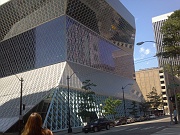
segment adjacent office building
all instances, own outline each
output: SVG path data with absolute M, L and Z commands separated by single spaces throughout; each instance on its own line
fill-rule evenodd
M 70 110 L 70 124 L 72 128 L 79 127 L 83 125 L 83 120 L 80 115 L 80 105 L 83 101 L 83 97 L 78 95 L 82 94 L 86 91 L 82 88 L 84 80 L 88 80 L 97 86 L 90 89 L 95 92 L 94 99 L 94 108 L 86 111 L 92 112 L 98 117 L 100 113 L 100 104 L 104 105 L 105 98 L 111 97 L 122 100 L 124 92 L 125 100 L 122 101 L 125 102 L 127 108 L 131 106 L 132 101 L 141 102 L 143 97 L 135 80 L 133 80 L 134 70 L 133 53 L 134 49 L 135 23 L 134 17 L 131 14 L 118 0 L 39 0 L 12 0 L 0 6 L 0 13 L 1 17 L 0 22 L 0 93 L 0 132 L 6 132 L 17 131 L 18 127 L 18 121 L 22 120 L 26 121 L 30 113 L 35 112 L 40 113 L 43 119 L 43 126 L 49 128 L 53 131 L 67 130 L 69 121 L 68 107 Z M 124 110 L 122 104 L 117 108 L 118 116 L 124 115 Z M 129 115 L 128 109 L 126 114 Z M 109 115 L 108 118 L 114 117 Z
M 153 26 L 154 32 L 155 41 L 157 44 L 156 43 L 157 53 L 163 52 L 163 44 L 162 46 L 163 34 L 161 32 L 161 27 L 163 24 L 173 12 L 169 12 L 171 13 L 168 13 L 154 17 L 152 19 Z M 166 58 L 158 57 L 158 61 L 159 67 L 163 67 L 165 64 L 169 64 L 171 60 L 172 64 L 173 65 L 180 65 L 180 57 L 174 58 Z
M 179 83 L 180 85 L 180 81 L 178 78 L 174 77 L 166 71 L 162 70 L 164 69 L 162 68 L 155 67 L 157 68 L 152 68 L 144 69 L 137 71 L 136 72 L 136 80 L 141 91 L 145 100 L 148 100 L 147 96 L 151 91 L 156 90 L 158 95 L 161 95 L 162 97 L 162 103 L 159 107 L 158 110 L 160 110 L 166 115 L 168 115 L 173 112 L 174 101 L 172 103 L 171 98 L 174 100 L 174 92 L 180 92 L 180 86 L 178 86 Z M 173 85 L 174 84 L 175 84 L 177 85 Z
M 162 104 L 164 104 L 157 109 L 164 111 L 164 114 L 169 114 L 169 110 L 168 106 L 169 102 L 168 97 L 168 89 L 167 85 L 168 85 L 167 79 L 167 74 L 164 73 L 162 69 L 163 68 L 148 68 L 150 69 L 145 69 L 137 71 L 136 72 L 136 80 L 145 99 L 146 100 L 148 100 L 147 96 L 151 91 L 156 90 L 158 95 L 161 95 L 162 93 Z
M 161 28 L 163 24 L 173 12 L 169 12 L 171 13 L 168 13 L 154 17 L 152 19 L 153 26 L 154 32 L 155 41 L 156 43 L 157 53 L 163 52 L 163 34 L 161 32 Z M 166 73 L 166 82 L 169 82 L 166 84 L 166 88 L 167 86 L 171 92 L 172 93 L 168 95 L 174 95 L 173 89 L 177 89 L 174 91 L 179 92 L 180 92 L 179 86 L 174 87 L 174 88 L 169 86 L 172 86 L 172 84 L 176 84 L 179 85 L 180 83 L 179 79 L 175 77 L 172 76 L 173 72 L 172 70 L 172 73 Z M 176 65 L 180 65 L 180 57 L 172 58 L 163 58 L 160 56 L 159 58 L 158 56 L 158 61 L 159 67 L 163 68 L 165 66 L 163 65 L 170 64 L 172 66 Z M 171 109 L 170 107 L 170 111 L 172 111 L 172 107 Z M 169 106 L 171 107 L 171 105 Z

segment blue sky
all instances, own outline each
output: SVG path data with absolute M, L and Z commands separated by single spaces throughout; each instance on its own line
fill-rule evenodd
M 134 52 L 135 68 L 136 72 L 137 71 L 140 69 L 142 69 L 154 67 L 158 67 L 157 57 L 153 57 L 156 53 L 156 49 L 154 43 L 145 43 L 141 46 L 137 46 L 136 44 L 137 42 L 146 41 L 154 41 L 154 35 L 152 23 L 152 19 L 153 17 L 168 13 L 180 9 L 180 0 L 120 0 L 120 1 L 131 13 L 135 18 L 136 26 L 135 48 Z

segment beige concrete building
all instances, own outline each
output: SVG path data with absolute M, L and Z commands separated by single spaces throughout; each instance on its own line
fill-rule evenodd
M 141 70 L 136 72 L 136 80 L 143 95 L 145 99 L 146 100 L 147 100 L 147 96 L 145 96 L 155 88 L 156 89 L 158 94 L 162 94 L 163 98 L 163 99 L 164 106 L 157 109 L 163 110 L 163 107 L 164 109 L 164 113 L 167 114 L 169 114 L 168 103 L 168 98 L 167 98 L 168 96 L 166 84 L 166 73 L 165 75 L 162 69 L 162 68 L 149 68 L 151 69 L 147 69 Z
M 174 93 L 180 93 L 180 81 L 178 78 L 174 77 L 169 73 L 168 72 L 164 72 L 163 68 L 148 68 L 150 69 L 145 69 L 138 71 L 136 71 L 136 82 L 137 82 L 142 93 L 145 99 L 146 100 L 147 100 L 147 96 L 145 96 L 155 88 L 156 89 L 158 94 L 162 94 L 163 102 L 164 106 L 158 108 L 158 109 L 163 110 L 165 114 L 170 114 L 170 111 L 172 114 L 174 104 L 169 100 L 169 97 L 171 97 L 175 95 Z M 176 86 L 172 85 L 175 84 L 176 84 Z

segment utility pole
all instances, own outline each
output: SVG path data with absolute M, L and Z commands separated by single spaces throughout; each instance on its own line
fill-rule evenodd
M 20 93 L 20 104 L 19 117 L 19 135 L 21 135 L 22 125 L 23 118 L 22 113 L 22 93 L 23 85 L 23 81 L 24 81 L 22 77 L 21 76 L 21 80 L 17 75 L 15 75 L 17 79 L 21 82 Z
M 67 121 L 68 119 L 68 133 L 72 133 L 71 121 L 70 108 L 70 103 L 69 99 L 70 95 L 69 97 L 70 92 L 69 87 L 69 82 L 73 74 L 77 73 L 75 72 L 74 72 L 69 76 L 68 74 L 67 79 L 68 93 L 68 98 L 67 96 L 68 100 L 68 113 L 67 111 L 68 116 Z
M 126 109 L 125 102 L 124 93 L 124 89 L 129 85 L 134 85 L 132 84 L 127 84 L 126 86 L 122 87 L 123 96 L 123 100 L 124 110 L 124 115 L 126 118 Z
M 123 96 L 123 100 L 124 112 L 124 117 L 126 117 L 126 109 L 125 105 L 124 92 L 124 87 L 122 87 Z
M 173 79 L 173 93 L 175 97 L 175 103 L 176 109 L 178 116 L 177 114 L 177 119 L 179 122 L 179 116 L 178 105 L 177 100 L 176 87 L 174 76 L 174 73 L 172 67 L 172 61 L 170 61 L 171 71 L 171 72 Z M 171 115 L 172 115 L 172 114 L 171 113 Z

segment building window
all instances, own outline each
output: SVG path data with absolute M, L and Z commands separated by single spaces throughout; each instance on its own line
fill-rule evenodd
M 163 70 L 159 70 L 159 73 L 163 73 Z
M 161 81 L 161 84 L 164 84 L 164 81 Z
M 161 74 L 160 78 L 164 78 L 163 74 L 162 76 Z
M 162 95 L 166 95 L 166 92 L 162 92 Z

